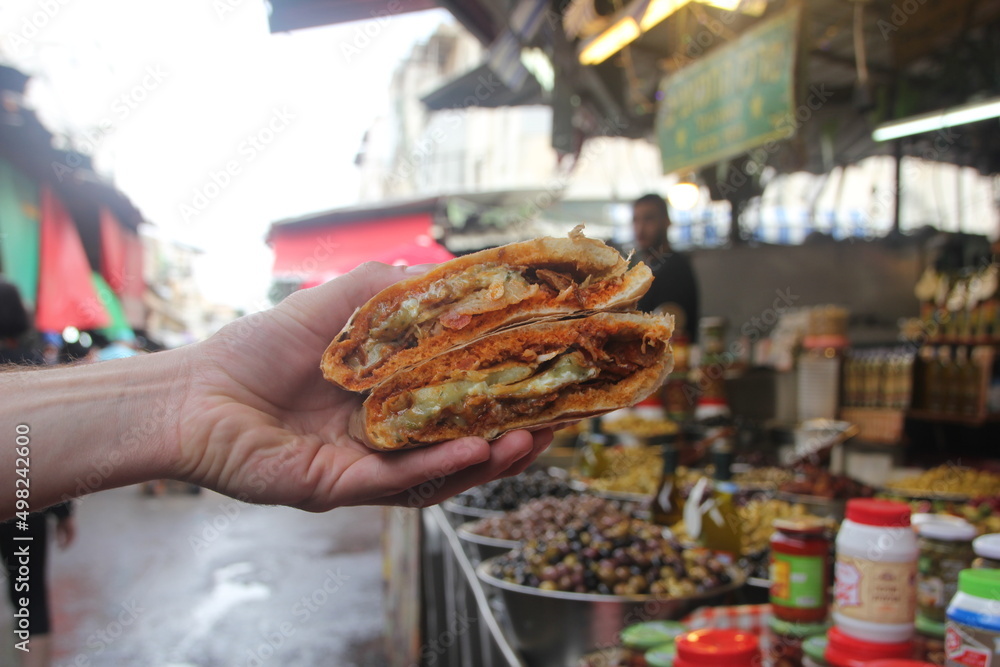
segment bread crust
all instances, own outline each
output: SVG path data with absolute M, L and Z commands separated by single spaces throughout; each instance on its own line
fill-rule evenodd
M 333 340 L 323 355 L 321 366 L 325 379 L 351 391 L 366 391 L 401 370 L 492 331 L 522 322 L 592 310 L 625 310 L 633 308 L 652 283 L 651 270 L 641 263 L 630 269 L 625 259 L 614 249 L 600 241 L 573 232 L 569 238 L 546 237 L 485 250 L 451 260 L 423 275 L 401 281 L 384 289 L 355 312 L 345 327 Z M 453 280 L 465 272 L 490 264 L 529 269 L 548 268 L 564 269 L 578 275 L 611 276 L 579 291 L 577 298 L 557 299 L 543 291 L 520 302 L 489 312 L 474 315 L 462 329 L 446 329 L 416 341 L 412 347 L 396 351 L 381 362 L 367 368 L 355 369 L 346 361 L 368 341 L 371 329 L 395 310 L 409 297 L 424 293 L 434 282 Z
M 375 387 L 362 406 L 352 415 L 350 430 L 352 437 L 377 450 L 395 450 L 427 445 L 468 435 L 478 436 L 491 440 L 513 429 L 534 429 L 593 416 L 633 405 L 648 396 L 660 386 L 674 365 L 669 340 L 673 327 L 673 317 L 633 313 L 599 312 L 581 317 L 540 321 L 515 326 L 483 336 L 398 373 Z M 483 418 L 464 426 L 439 422 L 413 432 L 403 433 L 393 425 L 388 407 L 392 398 L 418 388 L 467 378 L 467 372 L 491 368 L 500 363 L 518 358 L 527 350 L 534 354 L 555 353 L 592 348 L 606 350 L 620 344 L 633 346 L 647 365 L 612 383 L 592 383 L 567 387 L 546 398 L 547 405 L 524 415 L 513 411 L 503 424 Z

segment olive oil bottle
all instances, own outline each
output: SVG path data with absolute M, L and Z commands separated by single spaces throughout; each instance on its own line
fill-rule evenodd
M 736 486 L 731 480 L 731 466 L 733 459 L 733 452 L 728 442 L 722 441 L 713 450 L 713 460 L 715 468 L 714 482 L 710 499 L 702 507 L 702 523 L 701 538 L 703 546 L 714 551 L 727 552 L 738 558 L 742 552 L 740 521 L 736 508 L 734 497 Z
M 663 465 L 658 490 L 651 501 L 650 512 L 652 521 L 660 526 L 672 527 L 683 520 L 684 506 L 684 501 L 680 491 L 676 472 L 678 463 L 679 454 L 676 444 L 662 444 Z

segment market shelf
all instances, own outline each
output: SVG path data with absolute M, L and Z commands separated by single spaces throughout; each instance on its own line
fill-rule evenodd
M 930 421 L 959 424 L 969 426 L 980 426 L 987 423 L 991 423 L 1000 422 L 1000 413 L 993 413 L 973 415 L 961 415 L 949 413 L 944 413 L 921 410 L 911 410 L 906 413 L 907 418 L 922 421 Z

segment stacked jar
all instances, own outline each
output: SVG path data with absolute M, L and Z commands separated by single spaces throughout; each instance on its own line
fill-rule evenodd
M 905 503 L 873 499 L 852 499 L 847 502 L 846 517 L 836 538 L 836 556 L 833 617 L 834 626 L 828 634 L 827 662 L 837 667 L 856 663 L 844 661 L 851 655 L 863 655 L 870 660 L 885 658 L 906 658 L 911 656 L 916 604 L 917 564 L 919 553 L 916 535 L 910 525 L 910 508 Z
M 676 657 L 673 662 L 673 667 L 760 667 L 761 657 L 757 636 L 748 632 L 729 629 L 702 629 L 679 636 L 676 641 Z
M 947 606 L 957 590 L 959 571 L 970 568 L 974 557 L 972 541 L 978 534 L 975 526 L 962 520 L 939 520 L 931 519 L 920 524 L 918 528 L 920 556 L 918 563 L 918 615 L 937 623 L 944 623 Z
M 1000 664 L 1000 570 L 968 569 L 961 572 L 959 576 L 958 590 L 947 610 L 946 636 L 945 641 L 947 667 L 985 667 Z
M 1000 569 L 1000 533 L 994 533 L 980 536 L 973 541 L 973 549 L 976 557 L 973 566 L 974 568 L 989 569 Z
M 975 526 L 957 517 L 937 515 L 929 515 L 918 524 L 914 516 L 920 551 L 917 592 L 918 608 L 916 618 L 915 655 L 921 659 L 938 664 L 944 664 L 945 615 L 947 607 L 957 590 L 959 572 L 971 566 L 974 556 L 972 542 L 977 533 Z

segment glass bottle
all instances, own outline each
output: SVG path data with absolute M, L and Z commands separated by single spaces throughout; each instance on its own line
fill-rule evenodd
M 607 465 L 605 449 L 608 441 L 607 435 L 603 432 L 600 421 L 600 417 L 590 419 L 590 429 L 581 435 L 582 440 L 578 456 L 578 468 L 582 476 L 596 479 L 601 477 L 607 470 Z
M 727 552 L 738 558 L 742 550 L 740 519 L 736 509 L 734 497 L 736 486 L 731 480 L 731 466 L 733 459 L 733 452 L 729 442 L 722 442 L 713 449 L 713 460 L 715 468 L 714 482 L 710 499 L 703 510 L 701 535 L 703 546 L 714 551 Z
M 927 409 L 932 412 L 939 413 L 943 412 L 945 405 L 946 383 L 948 371 L 950 364 L 950 350 L 944 346 L 939 346 L 936 351 L 935 357 L 929 366 L 927 376 L 927 390 L 928 400 Z
M 684 501 L 681 495 L 676 474 L 679 455 L 677 446 L 669 443 L 662 445 L 663 466 L 657 493 L 653 497 L 650 509 L 651 518 L 654 523 L 663 526 L 671 527 L 683 520 Z

